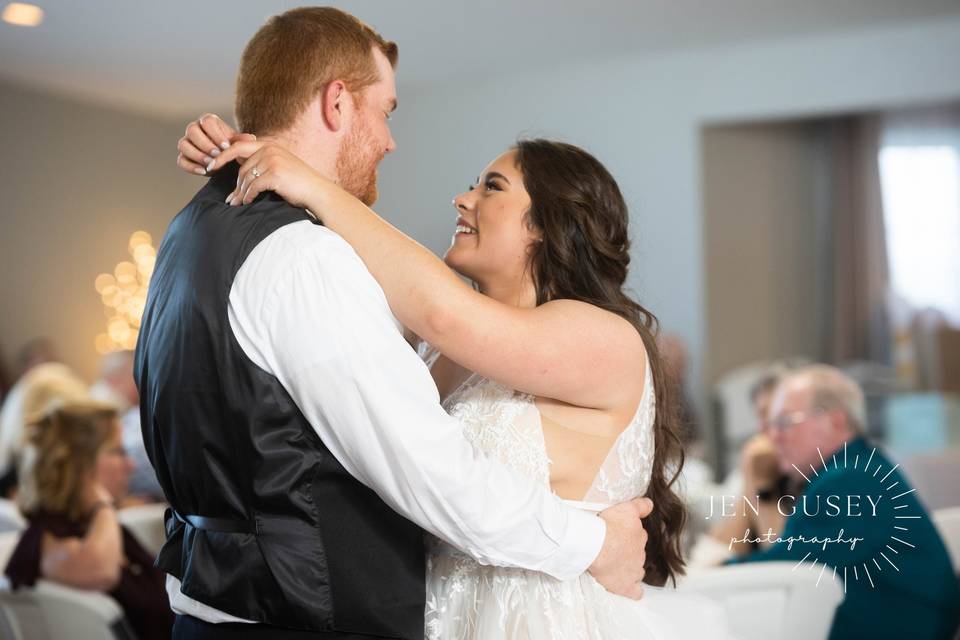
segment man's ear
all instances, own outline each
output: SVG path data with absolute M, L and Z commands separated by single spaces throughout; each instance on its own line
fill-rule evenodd
M 320 97 L 322 113 L 325 123 L 331 131 L 338 131 L 345 125 L 345 110 L 347 102 L 350 98 L 350 94 L 342 80 L 335 80 L 327 84 L 321 93 Z

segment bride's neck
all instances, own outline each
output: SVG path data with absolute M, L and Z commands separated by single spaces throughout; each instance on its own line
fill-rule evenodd
M 532 308 L 536 306 L 537 302 L 536 292 L 532 280 L 526 278 L 519 282 L 476 282 L 480 292 L 504 304 L 521 308 Z

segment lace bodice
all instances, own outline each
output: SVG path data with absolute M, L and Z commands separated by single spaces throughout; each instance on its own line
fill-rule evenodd
M 608 593 L 588 572 L 572 580 L 561 581 L 543 573 L 518 568 L 483 565 L 455 548 L 434 538 L 427 552 L 425 626 L 427 640 L 500 640 L 508 638 L 531 640 L 691 640 L 703 638 L 725 638 L 722 607 L 701 600 L 663 593 L 651 586 L 640 603 Z M 443 407 L 461 422 L 466 437 L 473 445 L 509 467 L 549 488 L 551 468 L 535 398 L 473 373 L 443 400 Z M 645 494 L 650 481 L 654 451 L 655 396 L 649 365 L 645 389 L 634 418 L 614 443 L 583 499 L 597 509 Z M 433 365 L 438 354 L 427 347 L 420 351 L 428 365 Z M 681 633 L 676 624 L 686 627 Z
M 547 453 L 538 410 L 531 395 L 521 393 L 474 373 L 443 400 L 443 407 L 461 422 L 467 439 L 481 451 L 498 459 L 507 466 L 545 485 L 550 485 L 549 458 Z M 647 383 L 634 418 L 620 435 L 598 471 L 583 501 L 603 505 L 614 504 L 645 494 L 651 476 L 654 451 L 654 437 L 655 397 L 649 364 L 646 371 Z M 431 347 L 421 347 L 421 355 L 429 365 L 434 362 L 438 354 Z

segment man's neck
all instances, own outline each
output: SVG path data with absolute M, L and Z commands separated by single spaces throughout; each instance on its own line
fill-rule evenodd
M 259 141 L 277 143 L 298 157 L 325 178 L 337 183 L 336 159 L 337 155 L 332 140 L 326 145 L 314 142 L 306 145 L 303 141 L 309 138 L 293 129 L 282 132 L 258 137 Z

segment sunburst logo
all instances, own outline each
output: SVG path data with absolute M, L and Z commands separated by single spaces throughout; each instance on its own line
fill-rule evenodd
M 852 456 L 845 445 L 825 459 L 821 449 L 817 448 L 820 465 L 811 462 L 808 470 L 791 465 L 810 487 L 819 478 L 843 473 L 843 486 L 856 487 L 856 491 L 835 490 L 833 494 L 826 491 L 827 484 L 792 495 L 787 492 L 759 497 L 723 495 L 718 506 L 710 496 L 709 514 L 706 519 L 729 517 L 746 519 L 749 523 L 742 538 L 729 537 L 728 551 L 740 544 L 769 545 L 770 549 L 783 546 L 791 555 L 790 562 L 809 549 L 793 568 L 793 572 L 803 568 L 817 575 L 817 586 L 827 577 L 836 580 L 843 579 L 844 594 L 852 582 L 876 588 L 875 578 L 884 571 L 900 572 L 900 563 L 916 546 L 911 540 L 911 529 L 923 516 L 916 500 L 907 498 L 917 490 L 904 486 L 901 475 L 895 473 L 900 465 L 888 462 L 874 446 L 867 457 L 866 449 L 859 447 Z M 768 521 L 774 508 L 783 519 L 783 532 L 775 532 L 769 525 L 766 534 L 752 535 L 749 522 Z M 810 526 L 789 527 L 792 517 L 816 519 Z M 824 522 L 837 522 L 836 530 L 828 526 L 829 533 L 824 533 Z M 846 563 L 840 560 L 845 555 L 852 560 Z M 738 500 L 742 503 L 741 510 L 736 509 Z
M 875 555 L 863 562 L 847 564 L 834 563 L 831 578 L 835 581 L 842 575 L 844 594 L 848 589 L 848 583 L 851 578 L 856 582 L 865 581 L 874 589 L 875 585 L 871 568 L 875 574 L 885 571 L 901 572 L 897 562 L 906 549 L 915 549 L 916 545 L 909 541 L 911 521 L 923 517 L 910 511 L 912 502 L 902 500 L 917 489 L 912 488 L 904 491 L 899 479 L 887 484 L 894 471 L 899 467 L 899 462 L 884 472 L 883 465 L 879 462 L 871 467 L 877 448 L 873 448 L 861 469 L 859 453 L 854 456 L 851 468 L 846 442 L 843 448 L 842 468 L 846 470 L 852 469 L 864 473 L 877 488 L 878 504 L 884 496 L 892 506 L 893 515 L 892 522 L 886 523 L 887 530 L 880 530 L 870 535 L 886 536 L 883 548 Z M 830 566 L 815 556 L 811 562 L 807 560 L 815 553 L 811 550 L 793 568 L 794 572 L 806 564 L 808 571 L 814 572 L 817 566 L 821 565 L 817 580 L 818 586 Z M 818 446 L 817 452 L 822 464 L 819 470 L 811 464 L 810 471 L 812 476 L 819 477 L 821 473 L 830 473 L 830 466 Z M 838 471 L 842 466 L 835 452 L 831 457 L 834 470 Z M 791 465 L 810 485 L 811 477 L 795 465 Z M 874 510 L 873 517 L 879 521 L 883 519 Z M 842 536 L 842 529 L 837 538 Z

